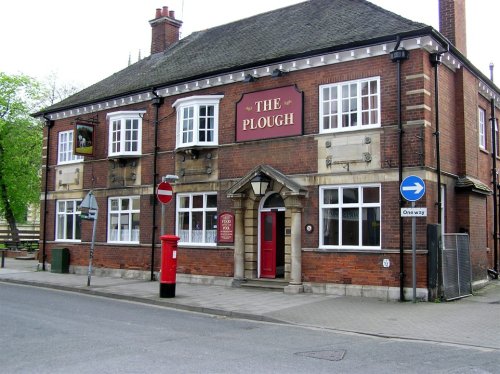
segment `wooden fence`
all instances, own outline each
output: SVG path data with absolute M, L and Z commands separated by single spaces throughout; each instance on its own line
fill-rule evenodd
M 11 250 L 24 250 L 33 251 L 39 249 L 39 243 L 40 233 L 38 225 L 18 225 L 19 233 L 19 241 L 12 240 L 11 231 L 7 225 L 2 224 L 0 227 L 0 248 Z

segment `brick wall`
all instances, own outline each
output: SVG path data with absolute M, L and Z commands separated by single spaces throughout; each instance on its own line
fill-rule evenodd
M 444 36 L 450 40 L 453 45 L 454 45 L 465 55 L 467 54 L 466 41 L 466 23 L 465 4 L 465 0 L 439 0 L 439 30 Z
M 178 272 L 186 274 L 205 275 L 229 277 L 232 277 L 234 273 L 233 264 L 234 255 L 233 250 L 228 248 L 206 249 L 198 249 L 178 248 Z
M 213 151 L 218 161 L 212 175 L 195 176 L 187 182 L 180 180 L 173 190 L 185 192 L 204 190 L 218 191 L 218 212 L 233 211 L 233 203 L 225 194 L 228 188 L 257 165 L 269 164 L 288 176 L 299 176 L 313 185 L 306 185 L 309 194 L 304 205 L 302 224 L 310 223 L 319 229 L 319 213 L 318 188 L 316 184 L 318 157 L 318 85 L 379 76 L 381 84 L 382 127 L 380 131 L 381 169 L 369 171 L 375 173 L 389 173 L 380 180 L 382 187 L 382 249 L 380 253 L 366 252 L 318 252 L 319 234 L 317 229 L 311 234 L 302 233 L 303 261 L 303 276 L 305 281 L 399 286 L 399 182 L 394 180 L 398 168 L 397 85 L 396 66 L 387 55 L 288 73 L 278 80 L 266 77 L 250 84 L 241 83 L 198 90 L 197 95 L 222 94 L 219 123 L 219 148 Z M 148 270 L 151 262 L 152 216 L 153 181 L 154 123 L 155 108 L 148 102 L 99 112 L 94 157 L 85 159 L 82 198 L 91 187 L 96 190 L 100 210 L 94 266 L 116 268 L 138 268 Z M 474 265 L 475 273 L 480 274 L 488 264 L 485 254 L 491 229 L 490 211 L 492 206 L 484 198 L 455 193 L 456 176 L 467 174 L 490 183 L 489 155 L 477 149 L 477 104 L 486 102 L 478 96 L 477 82 L 470 73 L 462 69 L 454 72 L 441 65 L 439 70 L 440 84 L 440 99 L 441 165 L 446 188 L 447 230 L 454 233 L 462 228 L 471 231 L 471 246 L 477 259 Z M 403 163 L 404 169 L 428 174 L 426 197 L 416 205 L 428 207 L 428 219 L 420 219 L 417 224 L 418 270 L 419 287 L 425 287 L 426 267 L 426 223 L 437 223 L 437 187 L 435 177 L 436 160 L 434 110 L 434 72 L 427 52 L 414 50 L 410 54 L 410 59 L 402 63 L 402 111 L 404 126 Z M 244 93 L 294 85 L 304 93 L 303 136 L 241 143 L 235 143 L 236 104 Z M 147 109 L 143 122 L 143 155 L 138 161 L 140 168 L 140 184 L 134 187 L 109 188 L 107 151 L 108 127 L 105 114 L 113 111 Z M 140 245 L 107 245 L 107 202 L 109 196 L 126 196 L 141 194 L 141 220 Z M 209 249 L 179 248 L 178 271 L 189 274 L 233 276 L 233 248 L 218 247 Z M 157 174 L 157 183 L 164 174 L 179 174 L 180 152 L 175 152 L 176 132 L 176 119 L 173 102 L 192 93 L 165 98 L 159 112 Z M 85 221 L 82 226 L 82 245 L 62 243 L 71 250 L 72 265 L 88 265 L 88 244 L 91 239 L 91 222 Z M 55 178 L 52 171 L 57 162 L 57 132 L 73 129 L 73 118 L 57 121 L 52 130 L 50 149 L 49 191 L 54 191 Z M 62 246 L 54 242 L 55 214 L 55 200 L 64 195 L 59 192 L 50 197 L 47 221 L 48 248 Z M 175 198 L 165 209 L 167 233 L 175 232 Z M 405 251 L 411 250 L 411 220 L 406 218 L 403 232 Z M 157 203 L 155 235 L 159 236 L 161 206 Z M 384 269 L 381 264 L 386 257 L 393 265 Z M 155 263 L 159 265 L 159 245 L 156 250 Z M 406 267 L 412 262 L 406 254 Z M 352 183 L 356 183 L 356 175 L 352 173 Z M 476 219 L 482 221 L 480 225 L 474 225 Z M 407 277 L 412 273 L 408 268 Z
M 304 282 L 333 283 L 382 286 L 395 287 L 399 287 L 399 254 L 375 253 L 347 253 L 313 252 L 303 252 L 302 261 L 302 274 Z M 427 254 L 419 254 L 417 257 L 417 287 L 425 288 L 427 285 Z M 411 254 L 406 253 L 405 256 L 405 269 L 406 277 L 405 286 L 409 288 L 412 284 L 412 271 Z M 384 269 L 383 264 L 384 259 L 390 260 L 390 267 Z
M 489 209 L 488 208 L 487 200 L 484 196 L 476 195 L 471 195 L 469 198 L 469 202 L 470 210 L 469 214 L 470 225 L 469 229 L 470 241 L 470 253 L 471 257 L 473 278 L 477 280 L 485 278 L 488 267 L 488 259 L 487 244 L 489 235 L 488 224 Z

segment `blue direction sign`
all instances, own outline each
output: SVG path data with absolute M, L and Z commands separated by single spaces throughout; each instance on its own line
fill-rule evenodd
M 420 199 L 424 196 L 425 192 L 425 184 L 423 180 L 419 177 L 411 175 L 405 178 L 402 182 L 400 186 L 400 192 L 404 199 L 408 201 L 416 201 Z

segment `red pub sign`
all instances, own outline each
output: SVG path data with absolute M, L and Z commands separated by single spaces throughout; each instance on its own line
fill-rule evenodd
M 241 99 L 237 104 L 236 112 L 236 142 L 283 137 L 302 135 L 303 131 L 303 93 L 297 90 L 296 85 L 272 89 L 244 94 Z
M 234 215 L 228 212 L 224 212 L 219 215 L 218 220 L 218 242 L 225 243 L 234 243 Z

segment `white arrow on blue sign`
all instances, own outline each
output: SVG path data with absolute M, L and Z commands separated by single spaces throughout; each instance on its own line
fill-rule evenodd
M 412 175 L 405 178 L 402 182 L 400 186 L 400 192 L 404 199 L 408 201 L 416 201 L 423 197 L 426 191 L 424 182 L 421 178 L 417 176 Z

